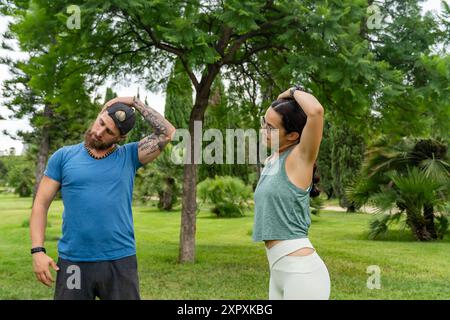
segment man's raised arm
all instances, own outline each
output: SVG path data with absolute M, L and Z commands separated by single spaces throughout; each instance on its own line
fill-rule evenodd
M 176 128 L 159 113 L 152 108 L 146 105 L 138 99 L 134 97 L 132 106 L 141 113 L 141 114 L 147 122 L 154 130 L 152 134 L 139 141 L 138 150 L 139 161 L 144 165 L 150 162 L 159 156 L 166 144 L 172 140 L 176 130 Z

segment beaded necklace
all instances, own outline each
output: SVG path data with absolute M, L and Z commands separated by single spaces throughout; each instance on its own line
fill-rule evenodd
M 85 148 L 90 156 L 95 159 L 98 160 L 103 159 L 110 155 L 111 153 L 115 151 L 117 146 L 115 144 L 113 148 L 104 155 L 99 157 L 94 155 L 90 149 L 86 144 L 84 144 Z

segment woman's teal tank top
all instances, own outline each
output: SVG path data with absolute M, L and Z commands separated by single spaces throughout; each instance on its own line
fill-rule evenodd
M 311 184 L 307 190 L 303 190 L 292 183 L 288 178 L 285 168 L 285 160 L 294 147 L 291 147 L 280 154 L 278 158 L 268 162 L 262 172 L 254 194 L 255 212 L 254 220 L 253 241 L 274 240 L 287 240 L 307 237 L 309 227 L 311 222 L 310 213 L 310 198 L 309 193 L 312 186 Z

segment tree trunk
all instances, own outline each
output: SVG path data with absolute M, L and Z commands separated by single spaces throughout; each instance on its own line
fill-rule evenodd
M 42 129 L 42 133 L 40 142 L 39 147 L 39 151 L 37 157 L 36 163 L 35 178 L 35 182 L 33 192 L 33 203 L 36 196 L 39 185 L 44 173 L 49 154 L 50 144 L 49 133 L 50 129 L 48 125 L 44 125 Z M 44 114 L 43 114 L 45 118 L 50 118 L 52 114 L 51 106 L 47 103 L 44 108 Z
M 160 191 L 158 191 L 158 199 L 159 197 L 158 204 L 158 209 L 162 209 L 163 208 L 164 196 L 164 190 Z
M 427 241 L 432 240 L 432 238 L 426 227 L 427 226 L 416 219 L 409 218 L 415 215 L 407 212 L 407 223 L 411 229 L 415 238 L 419 241 Z
M 197 144 L 197 148 L 202 148 L 201 141 L 201 137 L 195 137 L 194 132 L 194 127 L 195 121 L 203 121 L 205 112 L 208 105 L 211 87 L 213 82 L 220 70 L 220 65 L 216 64 L 212 64 L 207 66 L 207 72 L 204 73 L 200 82 L 196 88 L 196 96 L 194 105 L 190 116 L 189 125 L 189 131 L 191 139 L 190 147 L 187 157 L 189 161 L 184 165 L 183 180 L 182 212 L 181 216 L 180 237 L 179 263 L 195 262 L 195 248 L 196 216 L 197 206 L 196 199 L 197 169 L 196 159 L 198 155 L 196 153 L 196 145 L 195 140 L 199 139 L 200 145 Z
M 179 263 L 195 262 L 195 245 L 196 223 L 196 212 L 197 208 L 196 195 L 197 173 L 197 165 L 195 161 L 195 148 L 194 121 L 199 120 L 194 115 L 196 107 L 195 105 L 189 123 L 189 129 L 191 140 L 190 146 L 188 146 L 187 163 L 184 164 L 183 181 L 182 210 L 180 232 L 180 240 Z
M 345 212 L 350 213 L 355 213 L 356 211 L 356 209 L 353 203 L 351 204 L 347 207 L 347 211 Z
M 415 227 L 413 231 L 414 231 L 414 234 L 417 240 L 422 241 L 427 241 L 432 240 L 432 238 L 427 229 L 425 225 L 422 225 Z
M 433 206 L 431 205 L 425 204 L 424 207 L 424 211 L 425 225 L 426 229 L 430 235 L 432 239 L 437 239 L 437 235 L 434 222 L 434 217 Z
M 182 263 L 195 261 L 195 245 L 196 223 L 196 211 L 197 207 L 196 198 L 197 164 L 184 164 L 184 177 L 183 186 L 182 207 L 181 226 L 180 237 L 180 243 L 179 262 Z
M 160 194 L 159 205 L 157 206 L 162 209 L 167 211 L 172 210 L 173 205 L 174 189 L 175 180 L 171 177 L 166 177 L 165 180 L 165 186 L 164 190 Z

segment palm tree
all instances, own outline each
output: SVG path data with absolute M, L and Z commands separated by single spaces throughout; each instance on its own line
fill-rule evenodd
M 448 162 L 447 145 L 442 139 L 430 139 L 404 138 L 392 145 L 386 137 L 382 137 L 369 148 L 359 176 L 356 183 L 346 189 L 349 198 L 359 205 L 370 203 L 377 208 L 376 212 L 385 214 L 381 219 L 373 221 L 370 226 L 370 237 L 374 238 L 386 232 L 389 224 L 406 217 L 406 224 L 412 231 L 417 240 L 424 241 L 442 238 L 448 228 L 450 172 L 450 166 Z M 389 210 L 389 214 L 384 213 Z
M 181 191 L 179 187 L 183 177 L 182 166 L 178 164 L 173 163 L 171 158 L 173 149 L 173 146 L 169 144 L 165 148 L 159 157 L 142 169 L 138 171 L 138 178 L 136 184 L 137 196 L 139 200 L 145 202 L 153 196 L 159 197 L 158 208 L 167 211 L 172 210 L 181 194 Z

